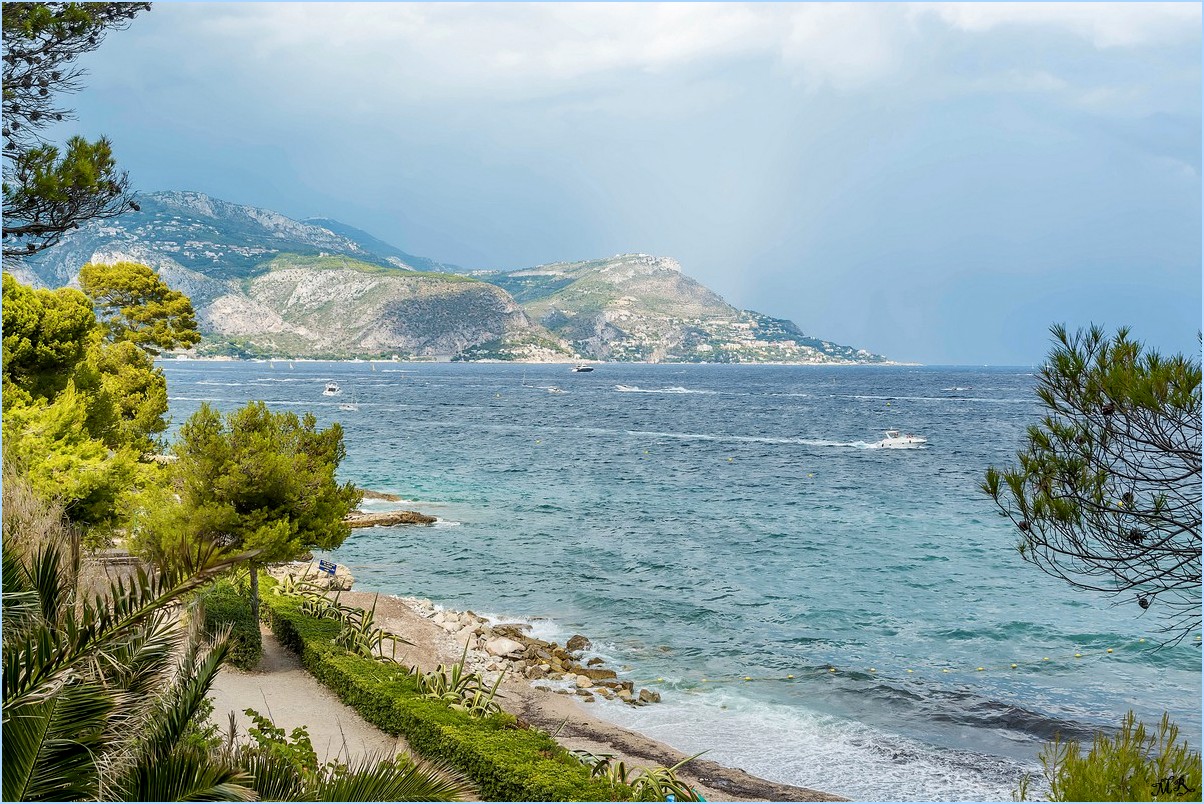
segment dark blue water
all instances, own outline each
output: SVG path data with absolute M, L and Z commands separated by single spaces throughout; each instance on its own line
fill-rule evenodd
M 1200 744 L 1201 668 L 1198 642 L 1155 652 L 1156 614 L 1072 589 L 1021 561 L 1010 525 L 978 489 L 986 466 L 1011 462 L 1027 425 L 1039 417 L 1029 370 L 941 368 L 605 365 L 586 375 L 555 366 L 278 362 L 272 363 L 167 362 L 172 412 L 178 424 L 204 399 L 227 411 L 253 398 L 343 423 L 348 450 L 340 476 L 372 489 L 398 493 L 442 521 L 433 528 L 381 528 L 355 532 L 333 558 L 351 566 L 361 588 L 428 597 L 445 606 L 541 620 L 548 634 L 586 633 L 605 656 L 665 697 L 658 707 L 594 704 L 599 714 L 691 751 L 766 777 L 869 799 L 1006 799 L 1047 738 L 1114 726 L 1129 708 L 1151 722 L 1169 709 L 1195 747 Z M 873 449 L 887 427 L 923 434 L 931 443 L 918 451 Z M 321 395 L 332 378 L 345 390 L 340 398 Z M 337 404 L 355 398 L 359 411 L 339 412 Z

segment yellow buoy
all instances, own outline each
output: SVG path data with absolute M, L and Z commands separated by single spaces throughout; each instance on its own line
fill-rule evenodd
M 942 671 L 944 673 L 948 673 L 950 672 L 948 668 L 943 668 Z
M 751 681 L 752 679 L 753 678 L 747 676 L 742 679 L 745 681 Z
M 984 669 L 983 667 L 980 667 L 976 668 L 976 671 L 984 671 Z
M 1105 651 L 1109 654 L 1113 653 L 1113 649 L 1110 648 Z
M 829 672 L 833 673 L 837 672 L 835 668 L 831 668 L 830 667 Z
M 913 673 L 913 670 L 909 669 L 907 669 L 906 672 L 909 673 Z
M 1043 657 L 1043 661 L 1048 661 L 1051 659 L 1048 657 Z
M 1014 663 L 1010 665 L 1012 669 L 1016 669 L 1017 668 L 1017 664 Z
M 876 669 L 871 667 L 870 669 L 869 667 L 869 672 L 876 672 Z
M 1140 638 L 1138 641 L 1140 643 L 1144 643 L 1146 640 L 1144 638 Z
M 1082 656 L 1082 654 L 1076 652 L 1074 656 L 1076 657 L 1074 658 L 1081 658 Z
M 787 679 L 793 679 L 794 677 L 795 676 L 791 674 L 786 676 Z
M 732 462 L 734 459 L 731 457 L 727 458 L 728 462 Z

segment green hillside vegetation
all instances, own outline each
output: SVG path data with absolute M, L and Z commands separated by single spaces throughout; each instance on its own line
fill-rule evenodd
M 455 283 L 481 283 L 478 279 L 462 274 L 427 271 L 408 270 L 391 265 L 378 264 L 342 255 L 316 254 L 282 253 L 269 260 L 257 264 L 243 281 L 244 287 L 248 287 L 249 280 L 275 270 L 298 268 L 321 271 L 336 270 L 353 270 L 361 273 L 395 277 L 406 279 L 432 279 Z
M 437 273 L 460 273 L 464 270 L 458 266 L 441 263 L 428 258 L 410 254 L 364 231 L 335 220 L 327 218 L 310 218 L 301 222 L 323 227 L 356 243 L 368 253 L 382 257 L 398 259 L 411 269 L 418 271 L 427 271 Z

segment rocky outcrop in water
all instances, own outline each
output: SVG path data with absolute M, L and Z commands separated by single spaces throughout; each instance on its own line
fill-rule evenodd
M 379 526 L 387 526 L 403 524 L 412 525 L 429 525 L 436 522 L 438 518 L 413 511 L 403 511 L 375 512 L 368 513 L 362 512 L 352 512 L 344 521 L 352 528 L 363 528 Z

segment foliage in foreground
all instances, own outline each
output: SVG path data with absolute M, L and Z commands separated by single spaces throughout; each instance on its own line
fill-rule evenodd
M 14 530 L 6 529 L 3 556 L 3 796 L 5 801 L 253 799 L 248 773 L 198 748 L 191 736 L 193 724 L 227 651 L 223 637 L 207 645 L 196 628 L 184 628 L 171 606 L 231 563 L 208 555 L 196 555 L 197 573 L 152 577 L 141 571 L 130 582 L 113 581 L 104 594 L 78 594 L 79 563 L 56 540 L 31 538 L 23 542 Z
M 240 766 L 248 768 L 256 780 L 256 791 L 262 800 L 285 801 L 458 801 L 472 795 L 473 789 L 464 777 L 445 764 L 420 761 L 404 755 L 391 759 L 373 755 L 366 757 L 351 765 L 335 762 L 319 763 L 306 727 L 298 727 L 289 734 L 252 708 L 244 711 L 252 721 L 248 742 L 237 742 L 232 719 L 226 749 Z
M 1175 641 L 1198 629 L 1201 623 L 1201 365 L 1198 358 L 1147 351 L 1123 329 L 1110 339 L 1098 326 L 1071 336 L 1064 327 L 1054 326 L 1055 346 L 1039 374 L 1037 395 L 1048 412 L 1039 425 L 1030 426 L 1016 466 L 1004 470 L 988 469 L 982 488 L 1019 529 L 1021 556 L 1046 572 L 1079 588 L 1129 597 L 1144 610 L 1156 606 Z
M 1186 741 L 1178 742 L 1178 728 L 1164 713 L 1156 734 L 1149 734 L 1144 723 L 1138 722 L 1130 711 L 1123 720 L 1121 729 L 1113 735 L 1097 734 L 1090 750 L 1085 755 L 1079 742 L 1056 739 L 1047 745 L 1039 755 L 1052 801 L 1201 801 L 1201 754 L 1189 750 Z M 1017 793 L 1018 800 L 1026 800 L 1029 784 L 1026 777 Z
M 152 575 L 140 570 L 132 580 L 110 582 L 97 594 L 80 584 L 80 562 L 62 512 L 39 502 L 27 489 L 18 497 L 9 487 L 29 484 L 6 472 L 3 517 L 3 675 L 2 792 L 4 801 L 116 800 L 143 801 L 292 799 L 346 801 L 455 800 L 472 791 L 449 769 L 404 758 L 367 758 L 352 766 L 318 766 L 304 731 L 290 743 L 269 720 L 257 719 L 252 744 L 237 744 L 233 727 L 225 744 L 204 721 L 213 709 L 206 696 L 228 652 L 228 631 L 221 629 L 206 642 L 200 616 L 180 609 L 187 595 L 247 556 L 222 557 L 211 547 L 172 562 L 180 571 Z

